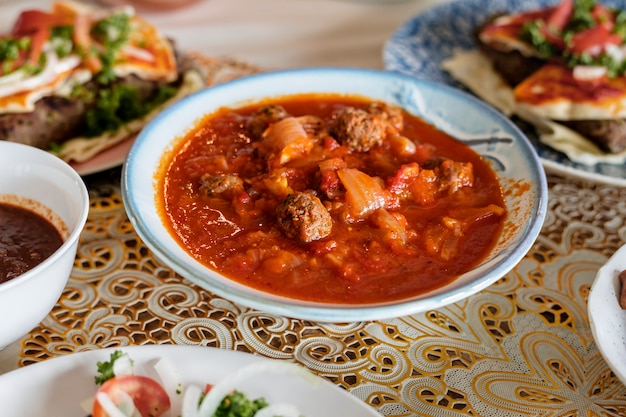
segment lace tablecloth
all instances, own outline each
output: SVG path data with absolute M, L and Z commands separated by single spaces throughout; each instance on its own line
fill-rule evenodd
M 118 168 L 86 179 L 91 193 L 91 212 L 79 246 L 75 268 L 61 299 L 46 319 L 20 342 L 15 366 L 23 366 L 75 352 L 99 348 L 152 344 L 176 344 L 197 345 L 249 352 L 271 358 L 295 360 L 374 407 L 385 416 L 626 416 L 626 389 L 606 364 L 594 342 L 587 315 L 586 300 L 597 270 L 626 239 L 626 188 L 596 184 L 550 175 L 549 209 L 543 230 L 531 251 L 514 270 L 487 289 L 448 307 L 390 320 L 337 324 L 316 323 L 275 316 L 243 307 L 193 285 L 159 262 L 136 235 L 125 213 L 120 194 Z

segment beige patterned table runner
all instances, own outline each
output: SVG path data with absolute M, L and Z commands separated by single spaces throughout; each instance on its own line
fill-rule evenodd
M 586 300 L 598 267 L 626 240 L 626 189 L 550 176 L 549 210 L 543 230 L 532 250 L 514 270 L 489 288 L 463 301 L 441 309 L 389 320 L 332 325 L 284 318 L 245 308 L 189 283 L 158 261 L 138 238 L 126 216 L 120 196 L 118 169 L 90 179 L 91 209 L 72 277 L 57 306 L 41 324 L 22 340 L 17 365 L 22 366 L 74 352 L 106 347 L 166 343 L 200 345 L 249 352 L 276 359 L 293 359 L 372 405 L 384 416 L 626 416 L 626 390 L 606 364 L 595 345 L 588 323 Z

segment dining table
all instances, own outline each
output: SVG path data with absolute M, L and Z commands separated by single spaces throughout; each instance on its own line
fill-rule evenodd
M 324 323 L 274 315 L 235 303 L 185 279 L 155 257 L 134 230 L 125 210 L 120 187 L 123 160 L 82 176 L 90 195 L 90 212 L 79 242 L 75 264 L 61 297 L 45 319 L 16 342 L 0 350 L 0 374 L 75 353 L 103 348 L 167 344 L 201 346 L 238 351 L 273 359 L 294 361 L 358 398 L 384 416 L 626 416 L 626 388 L 612 370 L 594 340 L 587 309 L 588 296 L 598 270 L 626 241 L 626 186 L 547 168 L 548 200 L 543 228 L 529 251 L 511 271 L 486 288 L 455 303 L 408 316 L 349 323 Z M 180 7 L 161 9 L 139 4 L 135 9 L 184 51 L 196 51 L 209 57 L 233 60 L 260 71 L 312 67 L 351 67 L 384 70 L 383 50 L 387 41 L 405 21 L 447 1 L 435 0 L 199 0 Z M 22 9 L 48 8 L 51 2 L 35 0 L 0 0 L 0 27 L 8 30 Z

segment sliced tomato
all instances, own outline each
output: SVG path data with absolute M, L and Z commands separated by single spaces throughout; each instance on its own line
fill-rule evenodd
M 163 387 L 156 381 L 150 377 L 133 375 L 125 375 L 112 378 L 104 383 L 99 389 L 97 393 L 105 393 L 115 403 L 121 392 L 124 392 L 132 398 L 136 408 L 140 413 L 142 417 L 158 417 L 162 415 L 170 409 L 170 399 Z M 109 417 L 98 400 L 94 400 L 92 412 L 92 417 Z
M 90 32 L 92 21 L 89 15 L 82 13 L 77 13 L 74 17 L 74 43 L 81 48 L 84 55 L 84 61 L 86 66 L 94 73 L 96 73 L 102 69 L 102 64 L 98 58 L 94 54 L 92 50 L 92 44 Z
M 614 26 L 615 16 L 613 11 L 607 7 L 601 4 L 596 4 L 593 8 L 591 13 L 596 23 L 607 27 L 607 29 L 612 30 Z
M 542 27 L 541 31 L 547 41 L 562 51 L 565 47 L 565 42 L 560 33 L 551 29 L 548 25 Z
M 44 47 L 50 36 L 50 26 L 57 24 L 57 18 L 51 14 L 40 10 L 26 10 L 21 13 L 16 22 L 11 32 L 12 36 L 17 37 L 31 37 L 31 44 L 27 59 L 30 63 L 37 63 Z M 15 66 L 17 67 L 21 66 L 22 62 Z
M 23 37 L 27 36 L 31 38 L 31 47 L 28 56 L 28 61 L 32 63 L 37 63 L 45 44 L 50 39 L 50 28 L 71 23 L 65 15 L 54 14 L 39 10 L 26 10 L 21 13 L 11 31 L 12 36 L 17 37 Z
M 492 23 L 485 26 L 481 31 L 481 35 L 486 35 L 495 38 L 510 38 L 515 39 L 519 38 L 520 32 L 526 23 L 538 20 L 545 20 L 552 9 L 548 9 L 536 10 L 516 15 L 505 16 L 504 23 L 498 19 L 497 19 Z
M 611 31 L 604 26 L 599 25 L 577 33 L 572 38 L 570 51 L 575 54 L 581 54 L 586 53 L 593 56 L 599 54 L 606 45 L 620 45 L 623 40 L 621 36 L 611 32 Z
M 16 22 L 12 30 L 12 35 L 17 37 L 29 35 L 37 31 L 42 28 L 48 28 L 52 26 L 64 24 L 63 20 L 59 16 L 55 16 L 48 12 L 37 10 L 26 10 L 21 13 Z
M 560 32 L 565 28 L 570 18 L 573 11 L 573 0 L 563 0 L 551 13 L 547 20 L 546 19 L 546 24 L 552 31 L 556 30 Z
M 42 27 L 36 31 L 30 36 L 31 40 L 31 44 L 28 59 L 32 64 L 36 64 L 38 61 L 41 54 L 46 43 L 50 37 L 50 31 L 49 27 Z

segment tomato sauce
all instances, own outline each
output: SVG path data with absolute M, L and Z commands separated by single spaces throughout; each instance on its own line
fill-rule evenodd
M 418 295 L 448 283 L 483 260 L 499 237 L 507 213 L 499 182 L 490 166 L 472 149 L 422 120 L 399 109 L 402 122 L 396 123 L 397 117 L 371 109 L 366 98 L 335 95 L 299 95 L 273 99 L 270 104 L 282 106 L 289 116 L 311 125 L 311 115 L 320 122 L 307 127 L 307 138 L 290 141 L 272 131 L 272 123 L 259 138 L 251 133 L 250 122 L 269 101 L 235 109 L 225 108 L 204 117 L 168 154 L 158 179 L 162 201 L 157 202 L 163 219 L 178 243 L 203 264 L 242 284 L 275 294 L 305 300 L 342 303 L 368 303 L 385 302 Z M 363 145 L 337 140 L 340 115 L 352 108 L 369 110 L 358 114 L 370 121 L 384 121 L 382 139 Z M 311 221 L 316 231 L 303 239 L 289 231 L 305 218 L 324 219 Z M 201 192 L 207 177 L 230 181 L 226 191 Z M 287 195 L 305 195 L 306 205 L 289 207 Z M 285 228 L 279 214 L 286 212 L 289 225 Z M 306 212 L 310 206 L 323 207 L 319 212 Z M 381 131 L 370 126 L 369 133 Z
M 35 212 L 12 204 L 0 203 L 0 283 L 13 279 L 40 264 L 62 245 L 63 239 L 60 233 L 52 223 Z

